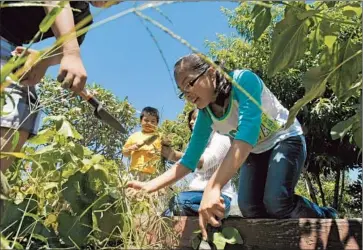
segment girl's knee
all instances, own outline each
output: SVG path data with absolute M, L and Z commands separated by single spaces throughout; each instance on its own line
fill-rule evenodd
M 293 200 L 292 198 L 273 196 L 265 196 L 263 200 L 263 202 L 267 212 L 271 217 L 276 218 L 288 218 L 290 214 L 293 209 Z
M 243 217 L 245 217 L 252 218 L 257 217 L 258 211 L 258 210 L 255 205 L 245 200 L 239 198 L 238 201 L 238 205 Z

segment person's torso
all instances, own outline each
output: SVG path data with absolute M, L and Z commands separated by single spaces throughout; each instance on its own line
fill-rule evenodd
M 153 174 L 156 170 L 154 166 L 157 160 L 159 159 L 158 154 L 160 150 L 160 144 L 161 146 L 160 138 L 157 138 L 154 142 L 149 145 L 143 145 L 139 150 L 135 151 L 131 154 L 131 169 L 135 170 L 139 170 L 143 172 Z M 137 143 L 135 142 L 143 141 L 149 138 L 153 134 L 141 133 L 143 132 L 138 132 L 133 135 L 133 142 Z
M 220 165 L 220 162 L 224 159 L 220 159 L 222 160 L 215 165 L 205 170 L 202 167 L 201 169 L 197 168 L 195 169 L 193 179 L 190 181 L 189 186 L 189 190 L 194 191 L 203 191 L 207 185 L 208 182 L 211 178 L 213 174 L 217 169 Z M 231 180 L 227 182 L 227 184 L 222 188 L 221 192 L 231 198 L 234 196 L 234 188 L 233 188 Z M 221 135 L 217 133 L 213 133 L 205 150 L 205 151 L 209 150 L 213 137 L 226 137 L 223 135 Z M 230 147 L 230 142 L 227 146 Z M 225 138 L 228 139 L 228 142 L 230 138 Z
M 0 22 L 1 24 L 0 35 L 6 39 L 10 42 L 18 46 L 29 43 L 34 37 L 39 30 L 39 25 L 45 17 L 45 11 L 43 6 L 38 6 L 34 7 L 27 6 L 29 7 L 8 7 L 0 9 Z M 75 23 L 76 24 L 86 17 L 90 15 L 90 10 L 88 1 L 69 1 L 72 8 L 80 10 L 81 11 L 77 11 L 73 10 L 73 14 Z M 40 36 L 41 39 L 45 39 L 54 36 L 51 27 L 48 31 Z M 4 3 L 19 3 L 19 1 L 7 1 Z M 88 25 L 93 22 L 91 22 L 86 25 Z M 35 41 L 36 43 L 39 39 Z
M 288 118 L 289 112 L 278 100 L 263 83 L 263 89 L 261 95 L 261 105 L 262 111 L 260 130 L 258 141 L 256 146 L 253 148 L 252 153 L 259 153 L 264 152 L 270 149 L 278 142 L 292 136 L 302 134 L 302 129 L 296 118 L 295 121 L 288 129 L 284 129 L 284 125 L 286 124 Z M 233 85 L 230 102 L 226 114 L 220 118 L 215 117 L 212 111 L 207 107 L 207 111 L 213 122 L 212 127 L 214 130 L 220 133 L 234 138 L 237 131 L 240 118 L 239 109 L 239 103 L 236 97 L 236 91 L 241 91 Z M 232 77 L 236 78 L 242 71 L 237 70 L 232 73 Z

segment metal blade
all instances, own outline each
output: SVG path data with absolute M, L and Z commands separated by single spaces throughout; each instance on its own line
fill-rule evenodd
M 116 130 L 124 134 L 128 133 L 121 123 L 103 108 L 101 104 L 95 109 L 94 114 L 95 116 Z

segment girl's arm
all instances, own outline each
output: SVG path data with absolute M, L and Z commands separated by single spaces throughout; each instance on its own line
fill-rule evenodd
M 167 186 L 169 186 L 181 179 L 191 172 L 191 170 L 178 163 L 175 163 L 173 167 L 168 170 L 161 175 L 155 178 L 150 181 L 145 183 L 143 187 L 144 190 L 148 192 L 154 192 L 159 190 Z M 129 186 L 132 187 L 134 186 Z
M 239 122 L 236 135 L 231 147 L 221 165 L 215 172 L 209 182 L 206 188 L 222 188 L 233 176 L 245 161 L 252 149 L 257 143 L 260 130 L 262 110 L 248 97 L 236 88 L 235 91 L 235 97 L 239 103 Z M 236 80 L 241 87 L 243 87 L 261 106 L 261 97 L 263 86 L 261 79 L 251 71 L 245 70 L 247 71 L 241 71 L 239 76 Z

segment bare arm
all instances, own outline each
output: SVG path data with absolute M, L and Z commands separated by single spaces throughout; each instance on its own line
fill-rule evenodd
M 161 175 L 153 179 L 145 184 L 144 189 L 148 192 L 154 192 L 159 190 L 167 186 L 169 186 L 173 184 L 184 177 L 191 172 L 191 170 L 178 163 L 175 163 L 173 167 L 168 170 Z
M 181 151 L 174 150 L 169 147 L 170 148 L 166 149 L 167 146 L 163 146 L 164 152 L 165 152 L 163 156 L 167 158 L 169 160 L 173 162 L 177 162 L 178 161 L 183 157 L 184 153 L 180 152 Z M 198 162 L 198 164 L 197 168 L 201 169 L 204 163 L 204 159 L 203 155 L 202 155 Z
M 71 34 L 69 32 L 75 31 L 75 27 L 73 15 L 69 2 L 57 16 L 52 28 L 53 33 L 57 39 L 65 35 Z M 74 36 L 74 39 L 70 39 L 67 43 L 63 44 L 62 48 L 53 54 L 60 53 L 66 54 L 69 53 L 74 54 L 72 53 L 80 54 L 80 48 L 78 42 L 76 38 L 76 34 L 75 32 L 70 36 Z M 60 55 L 53 56 L 49 58 L 49 65 L 55 65 L 60 63 L 63 55 L 59 54 Z M 54 7 L 52 6 L 44 6 L 47 15 Z M 45 3 L 57 4 L 61 1 L 45 1 Z

